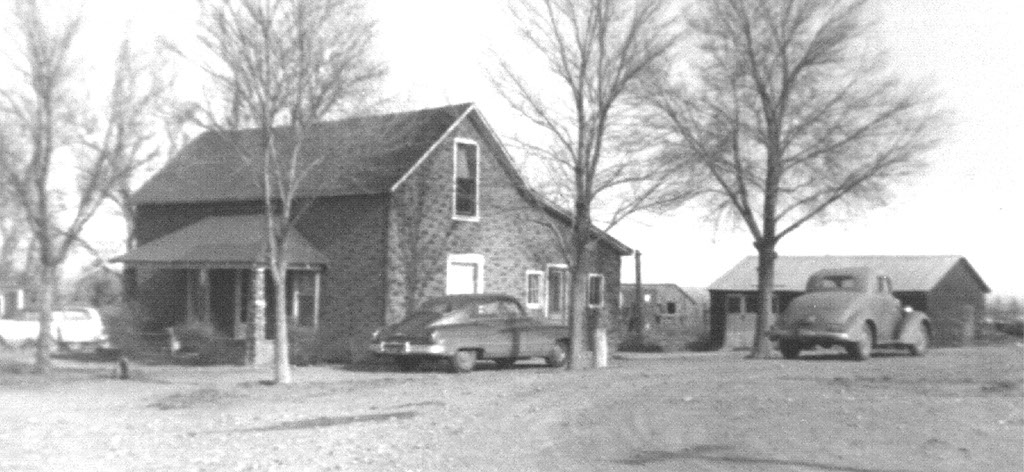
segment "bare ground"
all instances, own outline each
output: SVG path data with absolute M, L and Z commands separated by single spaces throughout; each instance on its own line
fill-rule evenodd
M 1024 471 L 1024 347 L 1012 345 L 933 350 L 921 358 L 882 353 L 867 362 L 848 361 L 837 351 L 820 351 L 796 360 L 744 361 L 742 353 L 629 356 L 604 370 L 563 371 L 530 364 L 503 371 L 487 366 L 465 376 L 432 371 L 404 373 L 339 366 L 297 367 L 293 386 L 267 386 L 270 371 L 238 367 L 134 366 L 132 380 L 111 379 L 112 364 L 64 359 L 52 379 L 24 373 L 30 354 L 8 352 L 0 356 L 0 470 L 426 470 L 493 470 L 888 471 Z

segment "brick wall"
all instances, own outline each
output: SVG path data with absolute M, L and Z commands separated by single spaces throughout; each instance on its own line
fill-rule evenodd
M 321 275 L 320 322 L 314 342 L 317 359 L 348 361 L 360 357 L 366 349 L 372 332 L 384 323 L 384 296 L 386 288 L 385 265 L 385 229 L 387 201 L 384 195 L 370 196 L 334 197 L 317 199 L 296 226 L 306 239 L 328 259 L 329 263 Z
M 427 297 L 444 295 L 446 287 L 447 258 L 449 254 L 479 254 L 484 256 L 484 287 L 486 292 L 512 294 L 525 300 L 527 270 L 545 270 L 547 264 L 566 263 L 558 241 L 549 224 L 556 223 L 547 213 L 529 203 L 515 186 L 495 144 L 484 134 L 472 119 L 466 119 L 431 154 L 392 195 L 388 219 L 388 275 L 387 322 L 394 322 L 402 318 L 410 306 L 416 306 Z M 479 222 L 453 220 L 453 158 L 455 138 L 472 140 L 479 146 Z M 600 243 L 595 265 L 605 276 L 606 309 L 613 319 L 619 319 L 618 298 L 620 257 L 606 244 Z

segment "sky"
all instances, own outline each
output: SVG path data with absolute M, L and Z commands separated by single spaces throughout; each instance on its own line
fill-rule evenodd
M 1017 140 L 1024 121 L 1024 55 L 1019 52 L 1024 36 L 1019 20 L 1024 17 L 1024 6 L 1016 0 L 889 0 L 876 3 L 882 12 L 878 32 L 891 53 L 894 66 L 908 80 L 927 80 L 943 95 L 942 104 L 953 111 L 953 126 L 942 144 L 930 154 L 931 167 L 926 174 L 896 189 L 894 198 L 885 206 L 846 220 L 804 227 L 782 239 L 777 249 L 780 255 L 964 255 L 995 293 L 1024 295 L 1024 283 L 1018 275 L 1024 255 L 1020 245 L 1024 203 L 1024 163 Z M 390 68 L 385 91 L 410 109 L 474 101 L 500 135 L 516 123 L 510 107 L 494 91 L 487 74 L 501 54 L 515 54 L 526 63 L 544 60 L 518 45 L 514 26 L 502 2 L 470 0 L 371 0 L 367 13 L 378 22 L 377 52 Z M 687 206 L 668 215 L 641 215 L 612 228 L 611 234 L 642 253 L 644 283 L 663 282 L 689 287 L 706 287 L 745 256 L 756 254 L 746 229 L 706 223 L 704 209 Z M 89 19 L 83 34 L 96 52 L 117 42 L 119 26 L 130 20 L 134 36 L 143 39 L 159 35 L 182 41 L 193 40 L 196 9 L 191 2 L 98 0 L 86 2 Z M 623 281 L 633 281 L 633 260 L 623 259 Z

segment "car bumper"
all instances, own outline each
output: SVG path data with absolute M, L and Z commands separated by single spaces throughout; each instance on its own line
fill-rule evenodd
M 370 351 L 378 355 L 395 356 L 447 356 L 451 354 L 445 345 L 441 344 L 417 344 L 406 341 L 383 341 L 371 344 Z
M 769 339 L 773 341 L 788 340 L 796 340 L 810 342 L 823 342 L 846 343 L 855 341 L 847 332 L 834 332 L 811 328 L 789 328 L 785 329 L 773 328 L 768 332 Z

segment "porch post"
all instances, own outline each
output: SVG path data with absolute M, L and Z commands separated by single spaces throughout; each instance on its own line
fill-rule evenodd
M 269 363 L 273 357 L 272 344 L 267 340 L 265 331 L 266 315 L 265 268 L 261 266 L 252 268 L 252 288 L 250 298 L 249 323 L 247 331 L 246 354 L 246 363 L 250 365 L 261 365 Z

